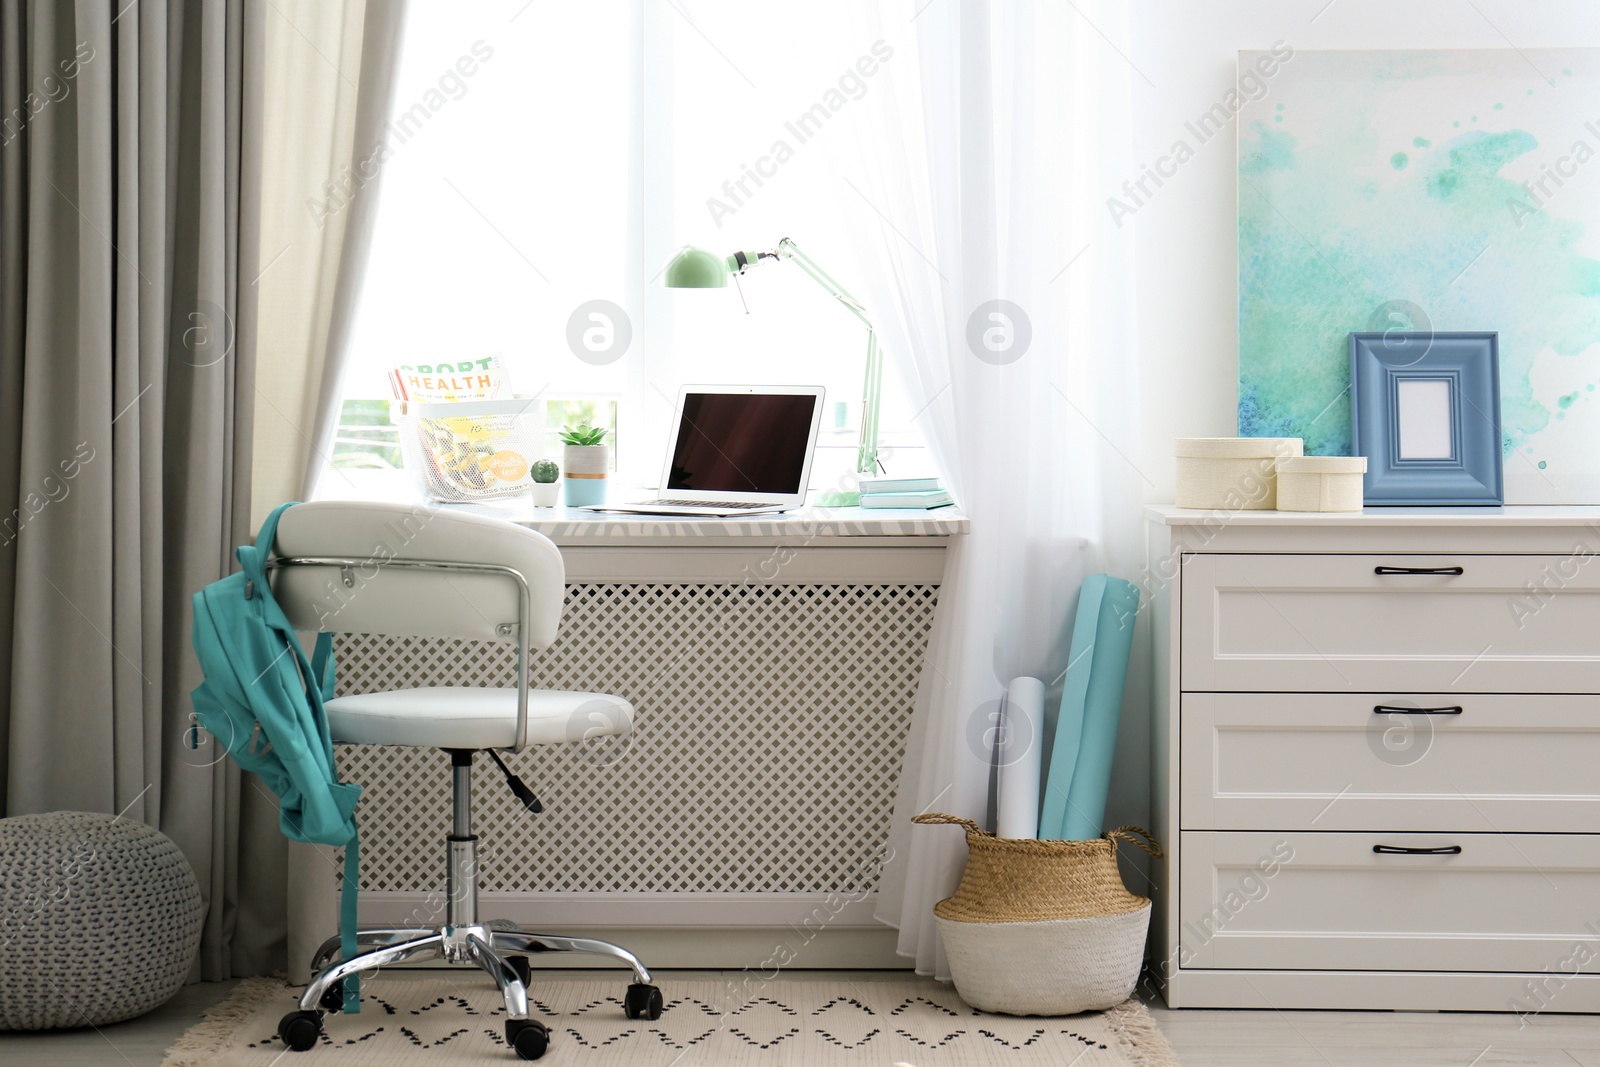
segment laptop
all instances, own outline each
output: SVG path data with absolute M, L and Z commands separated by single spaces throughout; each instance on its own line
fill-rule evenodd
M 587 510 L 664 515 L 727 516 L 776 513 L 803 506 L 821 420 L 824 392 L 821 386 L 694 386 L 685 386 L 679 394 L 660 490 L 655 498 L 620 504 L 592 505 Z

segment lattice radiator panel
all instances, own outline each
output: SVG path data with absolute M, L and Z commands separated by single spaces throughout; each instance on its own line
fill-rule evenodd
M 545 803 L 543 815 L 527 815 L 487 759 L 480 759 L 473 784 L 483 890 L 518 892 L 847 892 L 876 888 L 875 858 L 885 840 L 905 739 L 935 609 L 937 585 L 583 583 L 569 586 L 562 629 L 555 646 L 529 658 L 532 686 L 620 693 L 637 706 L 634 737 L 529 750 L 509 762 Z M 438 751 L 348 746 L 338 750 L 343 776 L 366 787 L 361 805 L 363 890 L 430 892 L 441 886 L 450 808 L 448 758 Z M 357 635 L 341 637 L 336 645 L 340 694 L 419 685 L 515 685 L 511 646 Z

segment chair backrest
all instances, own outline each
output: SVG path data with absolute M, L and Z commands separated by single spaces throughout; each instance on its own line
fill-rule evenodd
M 542 648 L 555 641 L 565 594 L 564 566 L 559 550 L 546 536 L 506 520 L 427 507 L 369 502 L 326 501 L 300 504 L 285 511 L 278 526 L 271 583 L 274 596 L 297 630 L 455 638 L 509 642 L 515 640 L 523 580 L 529 596 L 525 647 Z M 294 564 L 295 559 L 348 560 L 349 566 Z M 437 568 L 412 567 L 415 562 L 438 564 Z

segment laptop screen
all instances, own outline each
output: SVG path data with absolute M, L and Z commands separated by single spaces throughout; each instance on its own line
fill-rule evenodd
M 689 393 L 685 394 L 666 489 L 702 492 L 729 492 L 792 494 L 801 491 L 815 407 L 821 398 L 808 394 L 740 393 Z

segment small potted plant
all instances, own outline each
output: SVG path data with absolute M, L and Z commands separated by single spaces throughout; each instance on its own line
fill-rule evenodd
M 560 468 L 554 460 L 542 459 L 531 465 L 532 491 L 533 505 L 537 507 L 554 507 L 559 501 L 559 490 L 558 479 L 560 475 Z
M 565 426 L 560 435 L 564 445 L 562 468 L 565 472 L 563 497 L 568 506 L 585 506 L 605 503 L 610 449 L 605 440 L 609 430 L 584 423 L 575 428 Z

